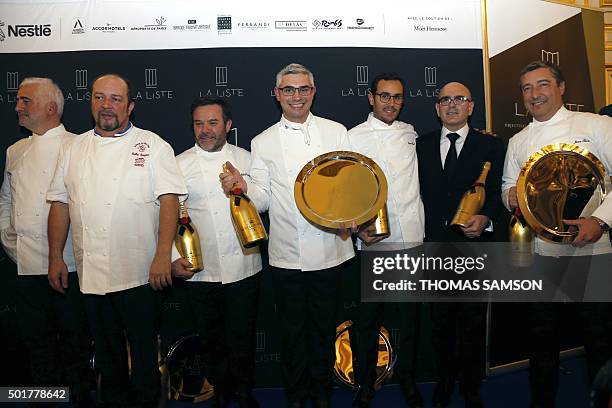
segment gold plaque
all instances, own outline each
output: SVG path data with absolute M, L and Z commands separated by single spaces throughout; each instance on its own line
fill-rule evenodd
M 387 182 L 383 172 L 375 162 L 366 156 L 351 151 L 335 151 L 320 155 L 308 162 L 302 169 L 296 179 L 294 189 L 294 195 L 297 206 L 304 217 L 308 220 L 320 226 L 331 228 L 350 228 L 353 222 L 358 225 L 362 224 L 373 219 L 384 205 L 387 197 Z
M 348 320 L 339 325 L 336 330 L 336 338 L 335 342 L 336 358 L 334 366 L 334 373 L 338 381 L 344 385 L 353 388 L 356 386 L 355 379 L 355 374 L 353 368 L 353 352 L 351 348 L 350 335 L 351 328 L 353 324 L 351 320 Z M 387 379 L 391 377 L 393 372 L 392 370 L 396 360 L 396 356 L 391 345 L 389 332 L 381 325 L 379 332 L 379 344 L 376 374 L 375 388 L 381 387 Z
M 198 334 L 191 334 L 180 338 L 171 346 L 167 354 L 160 364 L 160 370 L 162 374 L 164 386 L 167 391 L 167 400 L 173 400 L 196 403 L 205 401 L 213 397 L 214 393 L 214 388 L 208 381 L 205 375 L 206 372 L 203 361 L 203 346 L 201 338 Z
M 580 217 L 588 217 L 601 203 L 605 195 L 605 168 L 598 158 L 587 150 L 573 144 L 558 143 L 543 147 L 532 155 L 523 167 L 517 182 L 517 195 L 520 209 L 525 220 L 539 237 L 551 242 L 569 243 L 577 233 L 563 223 L 562 219 L 576 219 Z

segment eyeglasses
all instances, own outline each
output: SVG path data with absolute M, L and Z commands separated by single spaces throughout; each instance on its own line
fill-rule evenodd
M 445 106 L 449 106 L 452 102 L 456 105 L 462 105 L 467 102 L 471 102 L 470 98 L 466 96 L 455 96 L 451 97 L 449 96 L 446 96 L 439 98 L 437 102 L 440 105 Z
M 404 99 L 403 95 L 399 94 L 392 95 L 388 93 L 384 92 L 386 93 L 375 93 L 375 95 L 379 96 L 380 100 L 385 103 L 389 102 L 392 98 L 394 103 L 401 103 Z
M 293 96 L 297 91 L 300 96 L 309 96 L 314 88 L 311 86 L 299 86 L 301 87 L 285 86 L 287 87 L 277 88 L 284 96 Z

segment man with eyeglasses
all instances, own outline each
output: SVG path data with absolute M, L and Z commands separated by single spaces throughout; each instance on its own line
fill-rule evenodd
M 462 83 L 452 82 L 441 88 L 435 108 L 443 128 L 420 137 L 417 141 L 421 195 L 425 210 L 425 242 L 452 242 L 488 240 L 485 231 L 501 210 L 501 178 L 505 151 L 503 142 L 495 137 L 477 132 L 469 127 L 468 120 L 474 108 L 470 90 Z M 449 404 L 457 376 L 466 407 L 482 407 L 479 390 L 484 368 L 486 303 L 431 303 L 432 338 L 439 378 L 433 396 L 434 407 L 445 407 Z M 486 201 L 479 214 L 473 216 L 464 226 L 454 230 L 450 224 L 463 195 L 478 178 L 486 161 L 492 162 L 486 183 Z
M 344 262 L 355 256 L 351 240 L 344 236 L 318 228 L 305 219 L 296 206 L 293 194 L 295 180 L 304 164 L 320 154 L 340 149 L 345 144 L 346 130 L 341 124 L 313 115 L 310 110 L 316 90 L 312 73 L 301 64 L 289 64 L 276 75 L 275 95 L 282 109 L 281 119 L 251 141 L 252 160 L 249 176 L 246 182 L 237 169 L 228 163 L 228 172 L 219 175 L 226 194 L 235 183 L 246 192 L 260 211 L 269 210 L 270 221 L 269 250 L 270 272 L 275 283 L 276 303 L 282 330 L 282 357 L 289 408 L 303 407 L 310 398 L 316 408 L 328 408 L 332 384 L 332 370 L 335 359 L 335 316 L 340 275 Z
M 420 198 L 416 149 L 416 133 L 412 125 L 397 120 L 404 103 L 404 82 L 396 73 L 384 72 L 374 78 L 367 98 L 372 109 L 366 121 L 348 132 L 348 149 L 364 154 L 374 160 L 382 169 L 388 181 L 387 209 L 391 235 L 384 241 L 405 248 L 416 246 L 423 241 L 424 229 L 423 205 Z M 371 303 L 361 302 L 351 338 L 357 362 L 355 369 L 356 382 L 359 386 L 353 402 L 354 407 L 368 407 L 375 391 L 379 330 L 386 310 L 392 309 L 396 315 L 402 316 L 402 332 L 398 363 L 393 371 L 398 375 L 401 388 L 407 403 L 412 407 L 422 406 L 422 398 L 414 380 L 414 372 L 420 307 L 417 303 Z M 385 249 L 378 242 L 384 238 L 373 236 L 374 224 L 362 226 L 358 234 L 357 249 Z

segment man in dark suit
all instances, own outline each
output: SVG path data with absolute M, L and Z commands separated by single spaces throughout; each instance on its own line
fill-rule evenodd
M 461 83 L 450 82 L 441 89 L 435 107 L 443 127 L 417 139 L 417 149 L 421 195 L 425 210 L 425 242 L 452 242 L 474 240 L 487 240 L 487 232 L 492 230 L 492 222 L 501 210 L 501 178 L 505 153 L 504 144 L 497 138 L 479 133 L 468 126 L 468 118 L 472 113 L 474 105 L 469 89 Z M 457 378 L 467 407 L 482 407 L 482 402 L 478 393 L 483 372 L 485 348 L 484 340 L 486 303 L 431 303 L 431 310 L 433 328 L 432 339 L 439 375 L 439 379 L 433 397 L 434 408 L 448 406 Z M 472 216 L 464 226 L 457 229 L 451 227 L 451 221 L 465 191 L 469 189 L 478 178 L 486 161 L 491 162 L 491 168 L 485 184 L 486 201 L 479 214 Z

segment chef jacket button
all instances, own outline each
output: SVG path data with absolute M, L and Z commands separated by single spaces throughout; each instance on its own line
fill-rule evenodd
M 40 237 L 39 233 L 38 235 L 37 233 L 35 236 L 36 239 L 39 239 Z
M 104 227 L 102 228 L 105 233 L 108 229 L 107 228 L 107 227 Z
M 44 194 L 44 191 L 39 191 L 39 194 L 42 195 Z
M 107 206 L 111 206 L 111 202 L 107 202 L 106 204 Z
M 45 174 L 48 172 L 45 170 L 43 170 L 42 173 Z
M 88 255 L 86 256 L 91 256 L 91 253 L 89 252 L 85 253 Z
M 107 256 L 107 252 L 105 250 L 103 253 L 103 256 Z
M 22 215 L 22 213 L 23 212 L 19 211 L 17 213 L 18 216 Z
M 34 215 L 39 216 L 40 216 L 40 213 L 37 213 Z
M 86 225 L 84 229 L 87 231 L 89 230 L 89 227 L 87 226 Z
M 317 236 L 321 236 L 321 233 L 319 232 L 317 232 Z
M 17 234 L 20 236 L 18 237 L 22 237 L 25 235 L 22 233 Z

